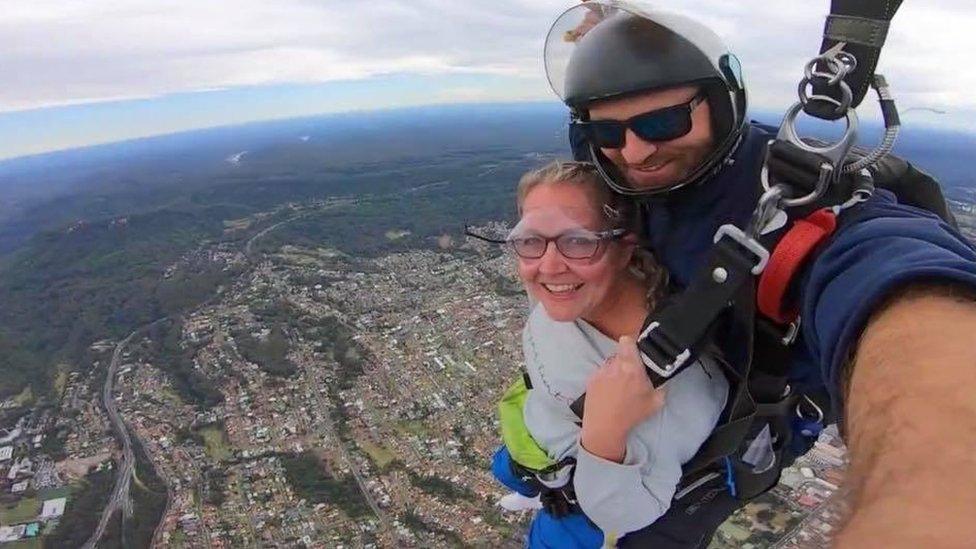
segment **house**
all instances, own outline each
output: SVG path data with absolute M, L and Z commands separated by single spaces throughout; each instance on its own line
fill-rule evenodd
M 41 514 L 39 518 L 42 519 L 49 519 L 58 518 L 62 516 L 64 512 L 66 503 L 66 498 L 62 497 L 44 501 Z

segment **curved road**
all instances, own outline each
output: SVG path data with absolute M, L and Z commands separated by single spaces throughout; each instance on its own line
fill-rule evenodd
M 116 404 L 112 396 L 112 388 L 121 357 L 125 348 L 136 334 L 144 328 L 144 326 L 132 332 L 116 346 L 109 366 L 102 394 L 103 403 L 113 427 L 123 444 L 123 456 L 118 475 L 109 502 L 104 509 L 98 525 L 91 537 L 84 545 L 84 549 L 92 549 L 104 533 L 109 521 L 121 504 L 124 513 L 131 514 L 131 501 L 128 496 L 133 471 L 134 459 L 130 435 L 118 412 Z
M 102 399 L 111 423 L 118 437 L 122 440 L 123 448 L 122 463 L 110 499 L 103 512 L 97 528 L 82 548 L 87 549 L 93 549 L 103 534 L 113 514 L 121 507 L 125 517 L 130 517 L 132 513 L 132 503 L 129 494 L 129 488 L 134 472 L 135 455 L 132 446 L 132 440 L 127 428 L 122 420 L 112 395 L 113 383 L 125 348 L 138 333 L 166 319 L 164 317 L 141 327 L 132 332 L 116 346 L 110 363 L 102 393 Z
M 135 458 L 130 434 L 121 417 L 112 395 L 114 381 L 124 349 L 138 333 L 166 319 L 166 316 L 138 328 L 132 332 L 116 346 L 110 363 L 102 393 L 102 400 L 114 430 L 123 444 L 123 454 L 119 472 L 108 503 L 103 511 L 96 529 L 84 545 L 82 549 L 94 549 L 115 512 L 121 508 L 126 518 L 132 515 L 132 503 L 128 492 L 134 472 Z M 244 250 L 246 256 L 251 256 L 253 243 L 259 238 L 282 225 L 306 216 L 313 212 L 305 212 L 274 224 L 258 232 L 246 242 Z M 172 492 L 167 482 L 167 501 L 165 510 L 153 534 L 152 543 L 157 543 L 161 526 L 170 507 L 172 496 Z

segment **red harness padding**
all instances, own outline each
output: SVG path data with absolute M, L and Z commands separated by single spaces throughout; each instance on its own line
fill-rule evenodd
M 781 324 L 788 324 L 795 320 L 799 312 L 796 304 L 788 304 L 784 302 L 792 279 L 797 273 L 816 247 L 829 237 L 836 228 L 836 216 L 830 208 L 816 210 L 806 218 L 797 220 L 777 244 L 760 279 L 757 294 L 757 305 L 762 314 Z

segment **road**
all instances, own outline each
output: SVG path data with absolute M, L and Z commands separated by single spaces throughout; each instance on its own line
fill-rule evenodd
M 134 330 L 116 346 L 108 370 L 102 393 L 102 399 L 109 419 L 117 436 L 122 441 L 123 453 L 117 477 L 108 503 L 102 513 L 98 526 L 89 539 L 83 546 L 84 549 L 93 549 L 104 534 L 108 524 L 115 512 L 121 508 L 124 519 L 132 516 L 132 501 L 128 493 L 134 473 L 135 456 L 132 447 L 132 438 L 118 411 L 117 405 L 112 397 L 114 380 L 125 349 L 136 335 L 154 325 L 168 319 L 164 317 Z M 247 257 L 252 257 L 254 243 L 260 238 L 281 226 L 341 205 L 356 202 L 349 199 L 335 199 L 321 207 L 302 212 L 264 228 L 245 242 L 244 252 Z M 387 520 L 367 489 L 356 464 L 341 445 L 345 460 L 350 467 L 363 494 L 372 509 L 384 526 L 388 527 Z M 154 531 L 152 543 L 157 543 L 166 514 L 170 508 L 172 497 L 172 491 L 167 481 L 167 501 L 164 513 Z M 329 431 L 335 432 L 329 424 Z
M 132 332 L 117 345 L 113 353 L 104 384 L 102 394 L 103 403 L 110 421 L 117 436 L 122 441 L 123 449 L 123 455 L 115 485 L 108 503 L 103 511 L 97 528 L 82 548 L 87 549 L 93 549 L 100 539 L 113 515 L 121 507 L 124 518 L 131 517 L 132 511 L 132 502 L 129 496 L 129 489 L 134 471 L 135 458 L 130 434 L 119 413 L 115 401 L 112 397 L 114 380 L 123 354 L 126 347 L 137 334 L 150 327 L 166 319 L 162 318 L 141 327 Z
M 383 529 L 396 536 L 396 531 L 390 523 L 389 519 L 379 506 L 368 488 L 357 463 L 347 448 L 346 442 L 339 434 L 333 423 L 329 404 L 318 391 L 312 392 L 318 402 L 318 409 L 326 412 L 321 415 L 322 429 L 316 433 L 322 441 L 330 439 L 339 442 L 334 448 L 338 450 L 339 454 L 351 472 L 365 500 L 379 521 Z M 312 385 L 323 387 L 330 382 L 323 377 L 316 376 L 319 372 L 307 367 L 305 371 Z M 335 406 L 343 406 L 342 402 L 336 401 Z
M 94 548 L 96 544 L 103 534 L 111 518 L 121 505 L 124 513 L 131 515 L 131 501 L 128 496 L 134 464 L 134 454 L 132 447 L 131 438 L 125 425 L 120 416 L 115 402 L 112 396 L 112 389 L 114 381 L 124 349 L 130 342 L 143 328 L 139 328 L 131 333 L 116 346 L 108 370 L 102 394 L 103 403 L 116 434 L 123 444 L 123 455 L 116 481 L 110 499 L 103 512 L 97 528 L 83 547 L 87 549 Z
M 324 205 L 303 211 L 293 216 L 273 224 L 263 229 L 247 240 L 243 250 L 246 257 L 251 258 L 253 254 L 253 246 L 256 241 L 267 234 L 283 225 L 302 219 L 311 215 L 327 211 L 339 206 L 355 203 L 356 199 L 331 199 Z

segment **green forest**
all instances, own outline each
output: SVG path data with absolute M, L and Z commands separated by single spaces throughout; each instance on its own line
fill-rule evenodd
M 373 256 L 411 248 L 437 246 L 437 238 L 445 234 L 460 238 L 463 225 L 512 215 L 512 193 L 517 176 L 534 162 L 509 152 L 506 164 L 490 177 L 480 177 L 469 166 L 480 157 L 472 152 L 409 162 L 374 162 L 303 176 L 296 174 L 269 181 L 266 173 L 236 174 L 233 180 L 217 178 L 209 185 L 197 182 L 188 185 L 195 190 L 175 199 L 169 191 L 145 192 L 140 213 L 129 215 L 123 224 L 112 218 L 89 219 L 38 233 L 17 250 L 0 258 L 0 372 L 0 398 L 13 395 L 29 385 L 35 395 L 50 395 L 56 364 L 85 371 L 93 361 L 89 347 L 95 340 L 122 338 L 133 330 L 163 317 L 173 319 L 206 301 L 218 287 L 238 274 L 218 263 L 178 263 L 197 247 L 223 242 L 243 250 L 246 239 L 292 212 L 287 208 L 241 232 L 226 234 L 224 222 L 281 206 L 342 196 L 356 198 L 347 204 L 306 215 L 271 232 L 257 241 L 252 252 L 258 256 L 287 244 L 334 247 L 352 256 Z M 209 407 L 217 399 L 190 373 L 184 352 L 175 348 L 163 332 L 152 336 L 180 393 L 190 401 Z M 255 342 L 244 338 L 242 348 L 256 363 L 273 375 L 288 376 L 295 370 L 285 357 L 280 329 L 276 328 L 268 342 Z M 103 210 L 116 211 L 132 204 L 128 194 L 97 196 Z M 181 267 L 165 276 L 166 268 L 176 263 Z M 147 206 L 159 200 L 156 210 Z M 402 237 L 389 239 L 390 231 Z M 498 150 L 489 155 L 497 160 Z

